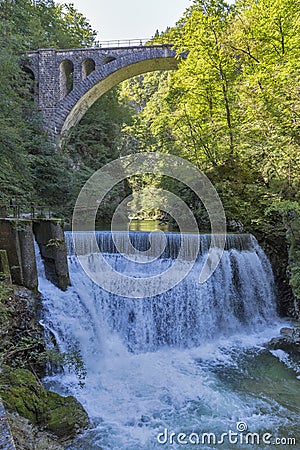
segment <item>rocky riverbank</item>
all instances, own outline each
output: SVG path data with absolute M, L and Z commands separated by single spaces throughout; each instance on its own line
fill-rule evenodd
M 88 427 L 89 421 L 87 414 L 77 400 L 73 396 L 63 397 L 53 392 L 47 391 L 40 382 L 29 370 L 23 369 L 18 369 L 12 370 L 10 367 L 6 366 L 1 368 L 0 377 L 0 395 L 6 410 L 11 413 L 8 417 L 10 421 L 15 444 L 17 449 L 50 449 L 46 445 L 51 444 L 53 448 L 60 448 L 69 443 L 76 434 L 81 433 L 84 429 Z
M 295 319 L 299 319 L 300 307 L 300 224 L 299 220 L 294 220 L 289 222 L 288 226 L 276 229 L 276 233 L 255 233 L 256 238 L 268 257 L 272 266 L 276 285 L 277 309 L 280 316 L 287 316 Z
M 12 431 L 15 445 L 17 450 L 60 450 L 70 443 L 74 437 L 88 427 L 89 421 L 87 414 L 78 401 L 73 396 L 64 397 L 45 389 L 40 380 L 45 374 L 45 367 L 47 360 L 47 354 L 43 337 L 43 331 L 37 320 L 40 300 L 38 295 L 23 287 L 13 287 L 2 282 L 0 289 L 0 393 Z
M 300 357 L 300 322 L 293 327 L 285 327 L 280 330 L 280 336 L 272 339 L 267 345 L 267 348 L 271 350 L 282 350 L 289 354 L 294 355 Z

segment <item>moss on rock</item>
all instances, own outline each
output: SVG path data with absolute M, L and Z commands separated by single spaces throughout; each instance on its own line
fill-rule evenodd
M 28 420 L 33 424 L 38 426 L 53 433 L 60 438 L 69 438 L 74 436 L 88 427 L 89 421 L 87 414 L 79 402 L 73 396 L 63 397 L 56 393 L 47 391 L 31 372 L 25 369 L 17 369 L 13 370 L 5 365 L 0 372 L 0 395 L 7 410 L 12 412 L 16 412 Z

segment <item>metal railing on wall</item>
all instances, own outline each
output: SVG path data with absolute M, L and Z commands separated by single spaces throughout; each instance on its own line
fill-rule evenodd
M 150 42 L 152 38 L 147 38 L 149 39 L 142 38 L 144 39 L 128 39 L 116 40 L 98 41 L 96 42 L 95 47 L 106 48 L 110 48 L 129 47 L 133 47 L 142 46 L 146 45 L 146 43 Z
M 53 217 L 53 212 L 49 206 L 45 205 L 37 205 L 33 203 L 22 203 L 12 202 L 8 205 L 0 205 L 0 218 L 34 219 L 35 218 L 49 218 Z

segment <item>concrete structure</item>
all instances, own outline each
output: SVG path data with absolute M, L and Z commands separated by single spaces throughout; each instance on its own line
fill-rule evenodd
M 46 278 L 61 289 L 66 290 L 70 283 L 67 259 L 67 253 L 62 224 L 60 220 L 48 219 L 38 220 L 40 219 L 33 219 L 33 231 L 40 250 L 40 251 L 44 264 Z
M 0 271 L 2 266 L 3 275 L 8 276 L 10 271 L 12 283 L 36 290 L 38 289 L 38 281 L 35 250 L 34 245 L 34 237 L 39 246 L 45 269 L 45 275 L 50 281 L 64 291 L 70 283 L 67 260 L 67 254 L 62 225 L 60 220 L 56 219 L 35 219 L 31 220 L 19 219 L 7 219 L 0 219 L 0 249 L 7 253 L 1 252 Z M 6 254 L 8 259 L 9 271 L 6 262 Z
M 14 284 L 21 285 L 31 289 L 37 289 L 38 284 L 36 262 L 35 256 L 32 223 L 30 220 L 7 219 L 0 219 L 0 249 L 6 251 L 12 280 Z
M 71 127 L 77 124 L 85 113 L 98 98 L 113 87 L 124 80 L 143 73 L 159 70 L 173 70 L 177 68 L 178 61 L 175 57 L 175 51 L 170 46 L 162 45 L 145 46 L 141 45 L 124 48 L 93 48 L 62 50 L 48 49 L 42 49 L 28 53 L 28 65 L 27 70 L 31 71 L 35 81 L 39 108 L 43 116 L 45 128 L 53 141 L 59 141 L 64 138 Z
M 5 283 L 7 284 L 11 284 L 12 282 L 9 264 L 6 250 L 0 250 L 0 281 Z

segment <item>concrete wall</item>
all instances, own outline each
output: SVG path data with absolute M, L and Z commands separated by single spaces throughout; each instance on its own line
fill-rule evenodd
M 70 283 L 69 278 L 66 249 L 62 224 L 59 220 L 51 219 L 36 219 L 32 220 L 16 219 L 0 219 L 0 250 L 6 251 L 11 277 L 14 284 L 21 285 L 33 290 L 38 290 L 38 281 L 34 243 L 34 235 L 39 246 L 44 263 L 46 276 L 50 281 L 64 291 Z
M 6 250 L 12 279 L 13 283 L 24 286 L 30 289 L 37 289 L 38 284 L 36 262 L 35 256 L 32 224 L 31 220 L 4 219 L 0 219 L 0 249 Z
M 54 284 L 64 291 L 70 284 L 67 260 L 67 254 L 62 224 L 59 220 L 47 219 L 37 219 L 33 221 L 33 229 L 37 243 L 38 243 L 42 258 L 44 262 L 46 277 Z
M 1 276 L 0 281 L 2 281 L 8 284 L 11 284 L 12 282 L 9 264 L 6 250 L 0 250 L 0 274 Z

